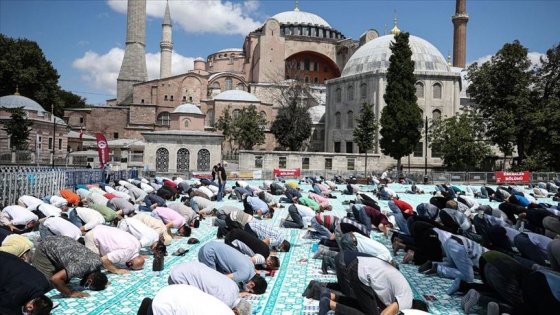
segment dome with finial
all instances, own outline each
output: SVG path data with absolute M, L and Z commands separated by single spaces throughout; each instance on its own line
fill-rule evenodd
M 298 1 L 296 1 L 296 5 L 294 10 L 290 11 L 282 12 L 275 15 L 272 18 L 276 19 L 282 25 L 286 25 L 301 24 L 305 25 L 307 24 L 320 26 L 330 28 L 332 27 L 322 18 L 312 13 L 300 11 Z
M 36 111 L 38 116 L 44 116 L 45 110 L 42 106 L 35 101 L 29 98 L 20 95 L 18 87 L 13 95 L 9 95 L 0 97 L 0 107 L 11 108 L 18 108 L 23 107 L 24 110 L 29 111 Z
M 397 20 L 396 11 L 395 9 L 394 18 L 394 27 L 391 29 L 390 34 L 395 35 L 400 33 L 401 32 L 397 25 Z
M 395 35 L 384 35 L 370 41 L 357 50 L 349 59 L 342 72 L 341 77 L 351 76 L 357 74 L 387 70 L 390 64 L 389 60 L 392 54 L 390 46 L 394 39 Z M 426 40 L 415 36 L 409 35 L 409 45 L 412 51 L 412 59 L 415 63 L 415 72 L 419 71 L 436 72 L 449 72 L 450 70 L 445 59 L 439 50 Z

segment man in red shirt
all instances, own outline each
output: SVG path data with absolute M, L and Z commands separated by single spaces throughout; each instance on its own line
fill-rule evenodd
M 397 225 L 402 233 L 407 235 L 411 235 L 407 224 L 406 219 L 412 215 L 414 211 L 411 205 L 397 198 L 393 198 L 390 202 L 389 200 L 388 205 L 391 210 L 397 224 Z

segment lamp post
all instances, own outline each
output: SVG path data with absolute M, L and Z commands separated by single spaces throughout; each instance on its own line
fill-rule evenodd
M 424 181 L 426 185 L 428 180 L 427 173 L 427 164 L 428 146 L 428 118 L 426 115 L 425 120 L 425 127 L 424 125 L 425 133 L 425 155 L 424 176 Z
M 53 120 L 53 132 L 52 151 L 52 168 L 56 167 L 55 166 L 55 151 L 56 133 L 56 119 L 54 113 L 54 104 L 51 104 L 51 112 Z

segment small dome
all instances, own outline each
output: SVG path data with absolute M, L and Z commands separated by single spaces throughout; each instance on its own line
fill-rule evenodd
M 281 24 L 308 24 L 321 26 L 331 28 L 331 26 L 322 18 L 312 13 L 305 12 L 299 11 L 293 10 L 295 11 L 288 11 L 279 13 L 271 17 L 275 19 Z
M 256 102 L 260 102 L 260 100 L 254 95 L 245 91 L 241 90 L 228 90 L 219 94 L 214 97 L 214 100 L 235 101 Z
M 198 57 L 193 61 L 205 61 L 202 57 Z
M 36 111 L 39 116 L 43 116 L 46 111 L 45 111 L 43 107 L 33 100 L 29 98 L 19 95 L 9 95 L 7 96 L 0 97 L 0 107 L 12 108 L 16 108 L 23 107 L 24 110 L 29 111 Z
M 340 77 L 349 76 L 364 73 L 387 70 L 390 64 L 389 60 L 392 54 L 390 49 L 390 45 L 394 40 L 394 35 L 386 35 L 374 39 L 367 43 L 356 51 L 351 57 L 347 63 Z M 412 51 L 412 58 L 415 62 L 415 71 L 449 72 L 450 70 L 444 57 L 431 43 L 421 38 L 409 35 L 409 44 Z
M 188 104 L 183 104 L 179 106 L 175 109 L 173 113 L 179 113 L 198 114 L 202 114 L 201 110 L 195 105 L 191 103 L 186 103 Z
M 223 49 L 219 51 L 218 52 L 218 53 L 229 52 L 243 52 L 243 49 L 239 48 L 226 48 L 228 49 Z
M 323 123 L 325 122 L 324 115 L 325 117 L 326 107 L 323 105 L 318 105 L 316 106 L 310 107 L 307 111 L 310 115 L 312 122 L 312 124 L 316 124 Z

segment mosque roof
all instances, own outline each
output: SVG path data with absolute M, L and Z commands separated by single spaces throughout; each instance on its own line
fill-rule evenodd
M 173 113 L 181 113 L 198 114 L 202 114 L 201 110 L 195 105 L 191 103 L 187 103 L 179 106 L 175 109 Z
M 307 111 L 310 115 L 312 122 L 312 124 L 324 123 L 325 122 L 324 115 L 325 117 L 326 107 L 323 105 L 315 105 L 317 106 L 310 107 Z
M 237 52 L 241 52 L 244 50 L 240 48 L 226 48 L 228 49 L 223 49 L 219 51 L 218 52 L 218 53 L 229 52 L 233 51 Z
M 387 70 L 390 64 L 389 60 L 392 54 L 390 49 L 390 45 L 394 40 L 394 34 L 379 37 L 372 40 L 357 50 L 351 57 L 342 71 L 341 77 L 349 76 L 363 73 Z M 410 35 L 409 38 L 409 44 L 412 51 L 412 58 L 415 62 L 415 71 L 449 72 L 450 68 L 445 59 L 438 49 L 430 43 L 422 38 Z
M 331 28 L 331 26 L 322 18 L 312 13 L 305 12 L 297 10 L 282 12 L 275 15 L 271 18 L 277 19 L 280 24 L 308 24 L 321 26 Z
M 260 102 L 260 100 L 254 95 L 245 91 L 241 90 L 228 90 L 219 94 L 214 97 L 214 100 L 224 100 L 235 101 L 256 102 Z
M 11 108 L 16 108 L 23 107 L 24 110 L 29 111 L 37 111 L 41 117 L 46 112 L 44 108 L 39 104 L 35 101 L 29 98 L 20 95 L 16 93 L 15 95 L 9 95 L 0 97 L 0 107 Z

